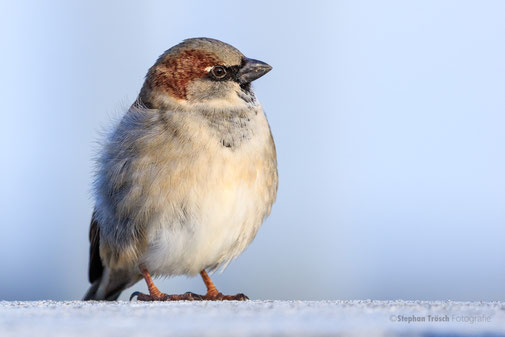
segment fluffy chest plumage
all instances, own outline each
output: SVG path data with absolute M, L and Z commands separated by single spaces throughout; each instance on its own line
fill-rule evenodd
M 172 124 L 185 127 L 184 134 L 193 136 L 189 139 L 172 139 L 168 142 L 161 142 L 151 149 L 150 158 L 155 158 L 156 169 L 144 172 L 149 182 L 145 207 L 152 213 L 146 230 L 147 246 L 141 259 L 151 272 L 159 275 L 196 274 L 204 269 L 215 269 L 239 255 L 252 241 L 265 217 L 269 214 L 274 201 L 277 187 L 277 175 L 275 149 L 268 124 L 260 108 L 244 122 L 232 120 L 227 123 L 217 123 L 211 120 L 185 116 L 183 120 L 173 120 Z

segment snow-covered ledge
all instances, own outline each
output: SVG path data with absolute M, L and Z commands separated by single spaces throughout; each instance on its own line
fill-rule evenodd
M 176 302 L 154 303 L 132 302 L 87 302 L 77 301 L 61 302 L 49 301 L 27 302 L 14 302 L 2 301 L 0 305 L 0 336 L 169 336 L 326 336 L 330 335 L 359 336 L 391 336 L 482 335 L 505 336 L 505 302 L 399 301 L 283 301 L 215 302 Z

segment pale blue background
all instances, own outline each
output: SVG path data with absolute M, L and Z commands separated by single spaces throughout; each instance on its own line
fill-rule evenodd
M 88 226 L 93 205 L 91 191 L 93 160 L 100 134 L 135 99 L 147 70 L 164 50 L 188 37 L 209 36 L 231 43 L 248 56 L 271 63 L 274 70 L 254 85 L 268 115 L 278 148 L 280 187 L 274 211 L 249 249 L 214 281 L 224 293 L 246 292 L 251 298 L 282 299 L 416 299 L 505 300 L 505 1 L 416 1 L 249 2 L 89 1 L 2 1 L 0 8 L 0 107 L 1 166 L 0 299 L 80 299 L 87 287 Z M 158 282 L 166 292 L 203 291 L 202 281 L 182 277 Z M 126 293 L 146 288 L 140 283 Z

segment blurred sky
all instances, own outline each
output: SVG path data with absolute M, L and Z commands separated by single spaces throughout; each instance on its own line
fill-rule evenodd
M 248 250 L 213 280 L 221 291 L 229 293 L 244 292 L 254 299 L 410 299 L 505 300 L 505 1 L 329 1 L 325 2 L 223 1 L 86 1 L 2 1 L 0 5 L 0 112 L 1 166 L 0 299 L 80 299 L 87 289 L 88 229 L 93 203 L 91 196 L 93 160 L 101 134 L 137 96 L 147 70 L 162 52 L 185 38 L 204 36 L 220 39 L 239 48 L 246 56 L 269 62 L 274 70 L 254 84 L 256 92 L 268 116 L 278 149 L 280 180 L 278 198 L 271 215 Z M 168 293 L 205 290 L 200 279 L 179 277 L 157 282 Z M 123 296 L 146 287 L 140 282 Z

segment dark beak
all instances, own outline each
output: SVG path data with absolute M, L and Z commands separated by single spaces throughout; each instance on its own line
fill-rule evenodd
M 251 82 L 259 78 L 264 75 L 273 68 L 269 65 L 261 61 L 252 59 L 244 58 L 241 69 L 237 72 L 237 78 L 240 84 L 246 84 Z

